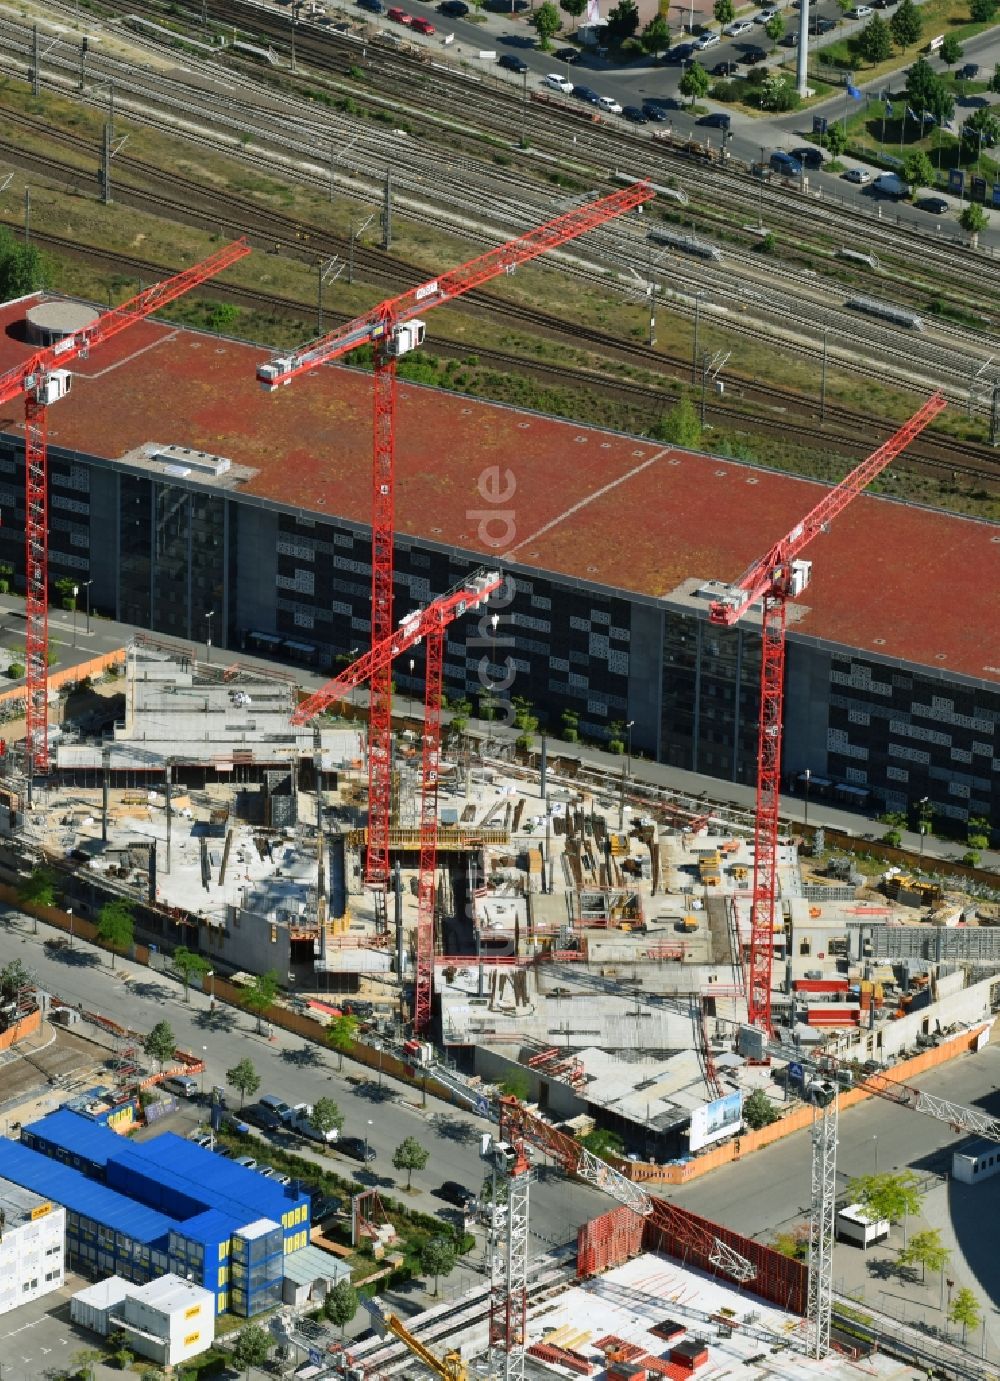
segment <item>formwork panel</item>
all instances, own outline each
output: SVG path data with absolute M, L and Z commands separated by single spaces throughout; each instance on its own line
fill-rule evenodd
M 577 1246 L 577 1279 L 583 1279 L 624 1263 L 636 1256 L 643 1250 L 644 1222 L 630 1207 L 622 1206 L 590 1220 L 579 1228 Z

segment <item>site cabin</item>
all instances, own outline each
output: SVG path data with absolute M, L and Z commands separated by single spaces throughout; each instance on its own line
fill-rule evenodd
M 853 1204 L 838 1212 L 836 1220 L 836 1235 L 839 1240 L 850 1242 L 865 1248 L 889 1237 L 890 1223 L 886 1220 L 870 1221 L 860 1204 Z

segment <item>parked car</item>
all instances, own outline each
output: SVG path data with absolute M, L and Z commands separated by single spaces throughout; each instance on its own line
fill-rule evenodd
M 754 65 L 764 61 L 767 56 L 765 49 L 756 45 L 752 45 L 744 48 L 742 61 L 748 65 Z
M 965 64 L 959 69 L 957 74 L 960 79 L 971 80 L 979 76 L 980 70 L 980 66 L 976 63 L 970 62 Z
M 581 54 L 579 50 L 571 47 L 566 47 L 555 50 L 554 57 L 558 60 L 571 65 L 578 63 L 581 59 Z
M 369 1163 L 375 1160 L 376 1156 L 374 1149 L 361 1137 L 352 1136 L 339 1139 L 337 1143 L 338 1149 L 353 1159 Z
M 592 104 L 596 104 L 598 100 L 598 95 L 593 89 L 585 85 L 577 85 L 573 87 L 573 96 Z
M 265 1094 L 259 1098 L 258 1102 L 260 1106 L 270 1109 L 279 1119 L 283 1123 L 288 1123 L 294 1111 L 293 1107 L 276 1095 Z
M 770 165 L 775 172 L 785 176 L 800 176 L 802 172 L 802 164 L 791 154 L 783 150 L 774 150 L 770 156 Z
M 270 1178 L 275 1182 L 283 1186 L 287 1186 L 291 1184 L 291 1177 L 285 1173 L 276 1170 L 271 1173 Z
M 854 20 L 868 19 L 874 12 L 872 6 L 866 4 L 856 6 L 848 12 L 848 17 Z
M 728 78 L 738 74 L 739 66 L 738 62 L 730 60 L 724 60 L 715 64 L 710 70 L 710 75 L 717 77 Z
M 243 1115 L 246 1122 L 265 1131 L 273 1131 L 281 1128 L 282 1124 L 280 1117 L 269 1108 L 256 1104 L 244 1110 Z
M 714 112 L 699 118 L 697 122 L 698 126 L 704 126 L 726 130 L 731 129 L 731 115 L 727 112 Z
M 690 59 L 696 51 L 696 45 L 690 41 L 676 45 L 667 51 L 662 60 L 666 63 L 678 65 Z
M 927 196 L 918 199 L 914 204 L 919 209 L 935 215 L 941 215 L 946 213 L 950 209 L 949 204 L 943 197 Z
M 822 167 L 824 160 L 823 152 L 818 147 L 811 145 L 796 148 L 792 150 L 792 156 L 798 160 L 803 167 L 810 169 L 817 169 Z
M 412 25 L 413 17 L 399 7 L 392 7 L 387 12 L 387 17 L 392 21 L 408 27 Z
M 268 1164 L 257 1164 L 256 1169 L 257 1173 L 263 1177 L 270 1179 L 273 1175 L 275 1173 L 273 1167 Z
M 204 1148 L 211 1146 L 213 1139 L 211 1133 L 206 1133 L 198 1127 L 188 1134 L 187 1139 L 199 1147 Z
M 624 118 L 629 121 L 636 124 L 645 124 L 647 121 L 647 117 L 642 108 L 632 105 L 624 107 L 622 113 Z
M 779 46 L 790 48 L 797 46 L 798 40 L 798 35 L 796 31 L 792 30 L 784 34 L 779 41 Z
M 437 1196 L 464 1210 L 475 1200 L 475 1194 L 470 1190 L 457 1181 L 449 1180 L 443 1183 L 436 1192 Z
M 859 185 L 865 185 L 872 181 L 872 174 L 867 168 L 851 168 L 843 175 L 845 180 L 851 183 Z
M 542 84 L 564 94 L 572 94 L 573 88 L 573 84 L 568 78 L 561 74 L 555 73 L 550 73 L 545 76 Z
M 299 1104 L 293 1111 L 289 1124 L 291 1129 L 311 1140 L 330 1145 L 338 1139 L 338 1129 L 332 1128 L 325 1133 L 315 1126 L 312 1120 L 313 1109 L 311 1104 Z
M 818 17 L 811 23 L 811 30 L 814 35 L 819 36 L 824 35 L 835 30 L 837 26 L 837 22 L 835 19 L 826 17 Z
M 642 107 L 642 111 L 647 120 L 658 123 L 669 121 L 671 117 L 669 112 L 666 107 L 654 101 L 644 101 Z
M 412 19 L 411 26 L 414 32 L 420 33 L 426 36 L 432 36 L 435 32 L 435 27 L 427 18 L 418 16 Z
M 246 1169 L 251 1170 L 255 1169 L 257 1165 L 257 1161 L 254 1157 L 247 1155 L 237 1157 L 234 1163 L 239 1166 Z
M 767 7 L 759 11 L 755 18 L 755 23 L 762 26 L 765 25 L 779 13 L 778 9 L 771 7 Z
M 751 20 L 743 19 L 739 19 L 726 26 L 723 31 L 727 36 L 734 37 L 742 35 L 752 30 L 753 24 Z
M 385 9 L 380 0 L 357 0 L 358 7 L 375 14 L 383 14 Z
M 518 74 L 522 74 L 528 71 L 528 64 L 521 58 L 514 54 L 502 54 L 498 60 L 499 66 Z M 360 1015 L 353 1006 L 352 1009 L 355 1015 Z
M 621 105 L 615 98 L 608 96 L 598 96 L 596 104 L 606 113 L 621 114 L 623 109 Z
M 467 16 L 470 12 L 468 4 L 464 3 L 464 0 L 445 0 L 437 7 L 440 13 L 451 18 L 461 18 Z
M 193 1099 L 198 1095 L 199 1087 L 197 1079 L 186 1075 L 178 1075 L 168 1077 L 162 1081 L 161 1086 L 164 1090 L 184 1099 Z
M 721 34 L 717 32 L 709 32 L 704 34 L 695 41 L 694 46 L 697 51 L 704 51 L 721 43 Z

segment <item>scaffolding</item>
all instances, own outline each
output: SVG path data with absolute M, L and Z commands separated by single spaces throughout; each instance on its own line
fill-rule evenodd
M 816 1080 L 806 1088 L 813 1107 L 811 1138 L 811 1209 L 809 1239 L 809 1267 L 807 1313 L 807 1332 L 810 1354 L 820 1359 L 829 1353 L 833 1290 L 833 1255 L 836 1197 L 836 1156 L 838 1136 L 838 1101 L 836 1085 L 827 1081 Z

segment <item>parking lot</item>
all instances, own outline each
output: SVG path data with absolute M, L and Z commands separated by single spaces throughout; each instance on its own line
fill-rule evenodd
M 75 1327 L 70 1320 L 70 1297 L 91 1283 L 82 1276 L 67 1273 L 63 1288 L 0 1316 L 0 1359 L 3 1381 L 36 1381 L 46 1375 L 70 1369 L 72 1356 L 82 1349 L 93 1346 L 96 1340 L 92 1335 Z

